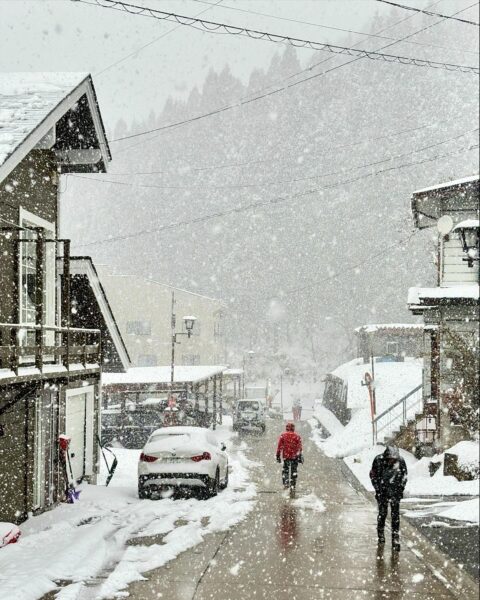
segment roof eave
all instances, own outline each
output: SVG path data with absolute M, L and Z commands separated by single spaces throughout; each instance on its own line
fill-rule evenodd
M 64 114 L 85 94 L 87 95 L 97 136 L 99 142 L 102 159 L 100 162 L 102 170 L 106 172 L 106 165 L 111 159 L 111 154 L 93 83 L 91 76 L 88 75 L 59 102 L 41 122 L 38 126 L 37 125 L 13 151 L 0 166 L 0 181 L 3 181 L 16 167 L 37 145 Z

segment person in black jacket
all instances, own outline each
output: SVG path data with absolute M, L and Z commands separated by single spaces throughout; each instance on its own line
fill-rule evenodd
M 383 453 L 375 457 L 370 472 L 370 478 L 375 491 L 375 495 L 378 505 L 377 530 L 379 543 L 383 544 L 385 541 L 384 531 L 389 503 L 391 511 L 392 543 L 392 547 L 394 551 L 400 551 L 399 531 L 400 529 L 400 500 L 402 499 L 407 480 L 407 468 L 404 459 L 400 456 L 398 448 L 392 446 L 388 446 Z

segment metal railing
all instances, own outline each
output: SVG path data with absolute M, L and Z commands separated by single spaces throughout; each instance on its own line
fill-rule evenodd
M 420 405 L 423 406 L 423 401 L 422 384 L 420 384 L 396 402 L 386 410 L 375 417 L 372 421 L 374 443 L 377 443 L 379 434 L 383 433 L 383 437 L 392 433 L 394 429 L 406 424 L 413 409 Z
M 101 363 L 101 330 L 18 323 L 0 323 L 0 368 L 9 369 L 18 375 L 19 367 L 36 366 L 41 372 L 46 365 L 61 364 L 67 368 L 74 364 L 86 366 L 92 363 Z

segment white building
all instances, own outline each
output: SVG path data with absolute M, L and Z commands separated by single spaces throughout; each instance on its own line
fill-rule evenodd
M 415 224 L 420 229 L 436 226 L 438 230 L 437 263 L 437 286 L 432 288 L 414 287 L 409 290 L 408 305 L 413 314 L 423 316 L 425 327 L 424 366 L 424 380 L 423 387 L 425 419 L 418 429 L 420 441 L 439 447 L 450 447 L 458 441 L 469 437 L 473 419 L 476 429 L 479 398 L 478 375 L 479 355 L 479 175 L 422 189 L 413 193 L 412 208 Z
M 196 319 L 191 337 L 179 336 L 175 349 L 175 364 L 180 365 L 211 365 L 226 364 L 226 356 L 224 323 L 226 307 L 222 301 L 167 285 L 153 280 L 138 276 L 113 274 L 107 267 L 97 266 L 99 276 L 115 315 L 117 323 L 134 367 L 145 367 L 170 365 L 171 359 L 171 335 L 172 293 L 175 299 L 176 331 L 183 331 L 183 316 L 194 315 Z

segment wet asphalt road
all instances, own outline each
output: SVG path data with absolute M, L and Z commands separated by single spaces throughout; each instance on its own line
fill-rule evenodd
M 169 564 L 146 574 L 146 580 L 132 584 L 128 590 L 130 600 L 157 598 L 169 600 L 343 600 L 448 600 L 454 598 L 468 600 L 478 597 L 478 590 L 470 579 L 440 555 L 404 521 L 401 555 L 392 554 L 388 542 L 383 550 L 377 548 L 375 527 L 376 519 L 375 506 L 344 477 L 339 461 L 323 456 L 309 439 L 309 426 L 301 424 L 300 432 L 304 434 L 305 465 L 300 466 L 297 499 L 313 493 L 325 503 L 325 511 L 302 510 L 281 488 L 280 467 L 275 461 L 275 445 L 282 423 L 270 421 L 266 436 L 242 435 L 249 446 L 248 456 L 262 464 L 252 472 L 258 488 L 258 501 L 254 509 L 243 522 L 225 533 L 211 535 L 205 542 L 181 555 Z

